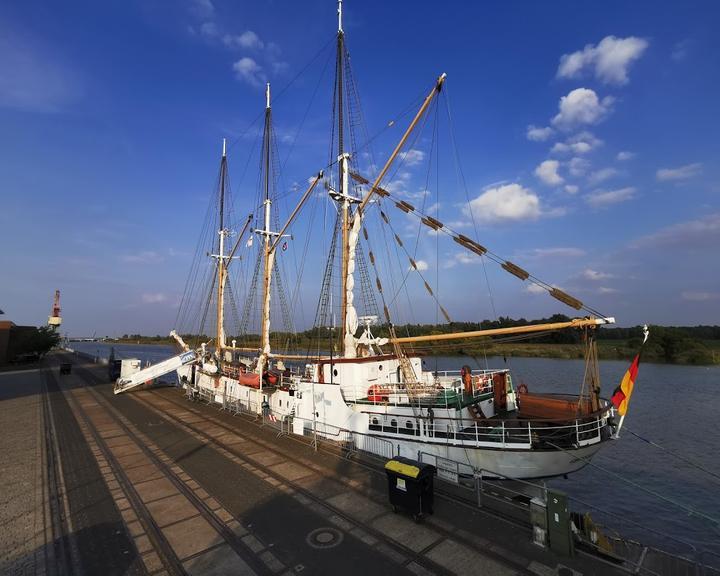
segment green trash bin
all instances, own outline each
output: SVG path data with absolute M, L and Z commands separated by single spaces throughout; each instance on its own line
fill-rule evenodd
M 385 466 L 388 482 L 389 499 L 394 512 L 402 510 L 410 514 L 416 522 L 421 520 L 426 514 L 433 514 L 434 489 L 433 481 L 436 470 L 434 466 L 399 456 L 387 462 Z

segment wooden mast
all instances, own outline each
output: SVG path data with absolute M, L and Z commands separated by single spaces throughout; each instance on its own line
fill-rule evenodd
M 580 328 L 615 323 L 614 318 L 592 318 L 576 319 L 567 322 L 547 323 L 534 325 L 502 328 L 465 332 L 406 337 L 396 338 L 391 338 L 391 342 L 402 344 L 435 341 L 476 338 L 486 336 L 513 334 L 519 334 L 558 330 L 568 328 Z
M 341 259 L 341 304 L 340 327 L 344 337 L 346 331 L 347 309 L 348 302 L 347 297 L 348 268 L 349 252 L 349 232 L 350 202 L 348 196 L 348 168 L 347 164 L 349 156 L 344 149 L 344 47 L 344 33 L 342 25 L 342 0 L 338 0 L 338 20 L 336 70 L 336 84 L 338 128 L 338 185 L 339 197 L 342 201 L 341 210 L 341 226 L 342 230 Z M 343 336 L 341 352 L 345 355 L 347 351 L 345 345 Z
M 227 164 L 226 153 L 226 140 L 223 138 L 223 147 L 221 165 L 219 196 L 219 243 L 217 271 L 217 308 L 216 331 L 216 355 L 219 367 L 222 357 L 222 351 L 225 345 L 224 320 L 224 295 L 226 276 L 224 248 L 224 242 L 228 232 L 224 227 L 224 197 L 226 181 Z
M 266 101 L 263 148 L 264 178 L 263 182 L 264 192 L 264 219 L 262 232 L 263 237 L 264 263 L 263 286 L 263 301 L 261 321 L 261 352 L 258 358 L 257 372 L 260 376 L 260 389 L 262 389 L 262 377 L 270 350 L 270 309 L 271 287 L 271 269 L 274 264 L 273 251 L 271 251 L 271 235 L 270 226 L 272 201 L 270 197 L 271 141 L 270 143 L 271 128 L 270 83 L 266 87 Z

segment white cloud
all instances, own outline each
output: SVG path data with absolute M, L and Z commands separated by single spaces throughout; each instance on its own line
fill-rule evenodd
M 585 198 L 587 203 L 594 208 L 600 208 L 630 200 L 635 198 L 636 188 L 632 187 L 624 187 L 626 188 L 608 191 L 597 191 L 587 195 Z
M 266 77 L 261 66 L 257 64 L 256 61 L 249 57 L 244 57 L 233 64 L 233 69 L 238 79 L 246 82 L 250 85 L 256 87 L 261 86 L 266 81 Z
M 702 170 L 702 163 L 694 163 L 692 164 L 686 165 L 676 168 L 665 168 L 657 170 L 656 175 L 656 179 L 661 182 L 666 181 L 678 181 L 690 179 L 700 174 Z
M 577 157 L 573 157 L 568 163 L 568 170 L 571 175 L 575 177 L 579 177 L 584 176 L 591 164 L 588 160 Z
M 123 255 L 121 258 L 122 261 L 128 263 L 142 263 L 140 264 L 156 263 L 162 261 L 163 257 L 158 253 L 154 251 L 142 251 L 135 254 L 131 254 Z
M 237 48 L 258 50 L 262 50 L 264 47 L 264 43 L 256 33 L 252 30 L 248 30 L 239 35 L 225 34 L 222 39 L 224 45 L 230 48 Z
M 425 156 L 425 152 L 417 149 L 410 149 L 399 155 L 402 162 L 406 167 L 411 167 L 416 165 L 420 163 L 424 160 Z
M 551 152 L 556 153 L 564 153 L 569 152 L 575 154 L 585 154 L 602 145 L 603 144 L 602 140 L 598 139 L 591 133 L 587 131 L 584 131 L 570 137 L 564 142 L 558 142 L 552 147 Z
M 666 246 L 679 247 L 695 247 L 704 248 L 713 247 L 720 243 L 720 211 L 696 220 L 681 222 L 662 229 L 653 234 L 639 238 L 631 247 L 635 248 Z
M 459 264 L 462 265 L 475 264 L 481 262 L 478 256 L 465 251 L 456 253 L 450 258 L 446 258 L 441 266 L 446 269 L 452 268 Z
M 213 4 L 211 0 L 191 0 L 191 10 L 194 14 L 200 18 L 209 18 L 214 16 L 215 9 Z
M 143 293 L 141 296 L 142 302 L 146 304 L 155 304 L 164 302 L 168 299 L 166 294 L 162 293 Z
M 525 292 L 532 294 L 543 294 L 547 292 L 548 291 L 544 288 L 536 284 L 532 283 L 530 283 L 524 288 Z
M 218 36 L 219 32 L 217 26 L 214 22 L 209 21 L 204 23 L 200 27 L 200 34 L 207 38 L 214 38 Z
M 533 258 L 563 258 L 584 256 L 586 254 L 584 250 L 574 247 L 552 247 L 550 248 L 540 248 L 534 249 L 529 253 L 528 257 Z
M 593 69 L 596 77 L 605 83 L 622 85 L 628 83 L 628 70 L 632 62 L 640 58 L 648 46 L 648 41 L 637 37 L 619 38 L 612 36 L 606 36 L 595 46 L 591 44 L 586 45 L 584 49 L 561 57 L 556 77 L 563 78 L 574 78 L 580 76 L 584 69 Z
M 470 209 L 476 219 L 483 222 L 502 221 L 513 221 L 535 219 L 541 215 L 540 202 L 539 197 L 529 189 L 525 188 L 518 184 L 514 183 L 488 189 L 470 202 Z
M 566 185 L 564 189 L 568 193 L 573 195 L 578 193 L 579 188 L 577 185 Z
M 588 176 L 588 181 L 591 186 L 593 186 L 605 181 L 618 175 L 619 173 L 617 169 L 611 167 L 607 167 L 593 172 Z
M 614 288 L 608 287 L 599 287 L 596 291 L 600 294 L 614 294 L 619 292 L 619 290 Z
M 556 160 L 545 160 L 535 170 L 535 175 L 544 183 L 552 186 L 562 184 L 564 181 L 562 177 L 558 174 L 559 162 Z
M 681 295 L 683 300 L 700 302 L 704 302 L 716 300 L 720 300 L 720 292 L 692 291 L 684 291 Z
M 693 41 L 690 39 L 685 39 L 678 42 L 674 45 L 671 55 L 672 60 L 676 62 L 680 62 L 686 59 L 693 45 Z
M 616 157 L 618 161 L 626 161 L 630 160 L 634 158 L 636 154 L 634 152 L 626 151 L 620 151 L 617 155 L 617 157 Z
M 551 127 L 537 127 L 533 125 L 529 125 L 527 128 L 527 132 L 526 135 L 528 140 L 535 141 L 544 141 L 551 137 L 554 132 Z
M 592 89 L 584 88 L 577 88 L 561 98 L 559 104 L 559 111 L 552 121 L 554 125 L 564 130 L 569 130 L 584 124 L 595 124 L 601 121 L 609 112 L 614 99 L 608 96 L 600 100 L 597 95 Z
M 29 38 L 26 34 L 20 35 L 0 25 L 0 107 L 47 113 L 59 112 L 81 96 L 82 88 L 81 79 L 59 59 L 57 51 L 43 47 L 42 43 Z
M 426 260 L 417 260 L 416 262 L 417 270 L 419 271 L 423 271 L 428 270 L 429 266 Z M 410 267 L 410 271 L 414 268 Z
M 600 272 L 592 269 L 588 269 L 584 270 L 581 275 L 584 279 L 592 281 L 599 281 L 611 278 L 614 276 L 612 274 Z

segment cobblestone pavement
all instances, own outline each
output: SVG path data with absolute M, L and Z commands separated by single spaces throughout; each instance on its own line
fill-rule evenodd
M 45 460 L 44 445 L 42 397 L 43 377 L 39 370 L 17 373 L 0 373 L 0 453 L 0 477 L 2 481 L 2 494 L 0 498 L 0 573 L 5 574 L 41 575 L 46 573 L 46 561 L 45 557 L 47 498 L 43 469 Z

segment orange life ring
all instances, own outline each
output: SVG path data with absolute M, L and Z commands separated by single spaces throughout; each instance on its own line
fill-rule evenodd
M 518 387 L 518 393 L 521 394 L 527 394 L 528 392 L 528 388 L 526 384 L 525 383 L 521 383 Z

